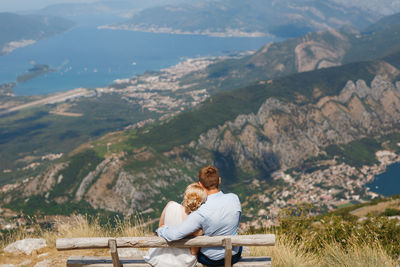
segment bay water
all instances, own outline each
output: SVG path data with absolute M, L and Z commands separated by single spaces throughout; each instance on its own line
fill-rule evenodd
M 369 187 L 371 191 L 385 196 L 400 195 L 400 163 L 395 163 L 393 164 L 388 166 L 386 172 L 376 176 L 373 182 L 367 185 L 368 189 Z
M 146 71 L 162 69 L 176 64 L 186 58 L 210 56 L 220 56 L 243 51 L 259 49 L 266 43 L 277 40 L 269 37 L 249 38 L 221 38 L 198 35 L 183 35 L 152 33 L 118 30 L 98 29 L 96 23 L 87 23 L 79 26 L 65 33 L 38 42 L 32 45 L 14 50 L 13 52 L 0 58 L 0 84 L 8 82 L 15 82 L 17 77 L 25 72 L 35 64 L 45 64 L 56 70 L 31 80 L 25 83 L 19 83 L 14 89 L 15 95 L 28 95 L 45 94 L 69 90 L 80 87 L 91 88 L 108 86 L 116 79 L 128 78 Z

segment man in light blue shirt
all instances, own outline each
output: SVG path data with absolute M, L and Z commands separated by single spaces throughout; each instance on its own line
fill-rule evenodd
M 207 200 L 199 209 L 191 213 L 179 226 L 173 227 L 164 226 L 157 230 L 158 235 L 164 238 L 168 241 L 173 241 L 181 239 L 202 228 L 204 236 L 213 236 L 236 235 L 241 214 L 241 205 L 238 196 L 232 193 L 226 195 L 218 189 L 221 182 L 217 169 L 212 166 L 203 167 L 199 172 L 199 184 L 204 188 L 208 195 Z M 208 266 L 219 266 L 224 264 L 224 255 L 225 251 L 223 247 L 215 247 L 211 248 L 201 248 L 198 257 L 198 261 Z M 241 254 L 241 247 L 233 247 L 232 255 L 232 264 L 240 260 Z

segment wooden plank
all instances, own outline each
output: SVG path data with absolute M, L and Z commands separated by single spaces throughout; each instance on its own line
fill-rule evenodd
M 113 267 L 121 267 L 121 263 L 120 262 L 115 239 L 110 239 L 109 242 L 110 251 L 113 265 Z
M 191 238 L 187 238 L 172 242 L 168 242 L 164 239 L 156 236 L 148 237 L 126 237 L 114 238 L 110 237 L 98 238 L 64 238 L 56 240 L 56 246 L 57 250 L 89 249 L 104 248 L 108 248 L 108 239 L 116 239 L 118 248 L 127 248 L 131 247 L 138 248 L 165 247 L 177 247 L 181 248 L 196 247 L 209 247 L 222 246 L 222 240 L 229 237 L 232 241 L 232 246 L 275 246 L 275 235 L 271 234 L 260 234 L 258 235 L 247 235 L 225 236 L 200 236 Z
M 225 267 L 231 267 L 232 257 L 232 240 L 229 238 L 225 238 L 223 241 L 223 245 L 225 248 L 225 257 L 224 255 L 225 261 Z
M 112 259 L 109 257 L 103 257 L 81 256 L 71 256 L 67 262 L 67 267 L 112 267 Z M 233 265 L 233 267 L 268 267 L 272 266 L 270 257 L 246 257 L 241 259 L 241 261 Z M 123 267 L 151 267 L 151 265 L 147 263 L 142 259 L 128 258 L 122 258 L 121 256 L 120 261 Z M 199 263 L 195 267 L 207 267 Z

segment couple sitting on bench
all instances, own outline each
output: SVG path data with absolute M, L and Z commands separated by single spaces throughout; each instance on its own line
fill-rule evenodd
M 241 214 L 241 206 L 238 196 L 234 194 L 225 194 L 219 190 L 221 179 L 216 168 L 212 166 L 203 167 L 199 172 L 199 182 L 191 184 L 187 187 L 184 195 L 183 206 L 175 202 L 169 202 L 162 213 L 157 234 L 169 241 L 173 241 L 181 239 L 188 236 L 196 236 L 200 235 L 213 236 L 236 235 Z M 197 261 L 207 266 L 223 266 L 225 261 L 225 249 L 222 247 L 211 247 L 207 248 L 192 248 L 188 249 L 174 248 L 154 248 L 150 249 L 148 255 L 144 257 L 146 261 L 153 266 L 172 267 L 176 266 L 189 267 L 196 266 Z M 232 264 L 238 262 L 241 257 L 242 247 L 232 247 Z

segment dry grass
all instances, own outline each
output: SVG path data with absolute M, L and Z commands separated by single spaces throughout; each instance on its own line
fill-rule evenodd
M 281 267 L 289 267 L 293 266 L 306 267 L 324 266 L 329 267 L 386 267 L 394 267 L 398 266 L 397 264 L 378 243 L 360 245 L 354 239 L 354 244 L 346 248 L 348 249 L 343 248 L 342 244 L 334 242 L 328 243 L 319 251 L 311 251 L 301 244 L 295 244 L 291 239 L 284 235 L 277 237 L 277 241 L 275 247 L 250 247 L 250 255 L 257 256 L 267 255 L 272 257 L 273 266 Z
M 355 267 L 362 267 L 366 266 L 375 267 L 396 267 L 396 262 L 384 251 L 380 245 L 373 244 L 371 245 L 355 245 L 346 251 L 340 245 L 336 244 L 330 244 L 326 246 L 326 247 L 322 256 L 322 261 L 324 266 L 332 266 Z
M 30 232 L 23 228 L 14 231 L 1 240 L 0 249 L 2 249 L 9 244 L 21 239 L 32 238 L 44 238 L 49 246 L 29 255 L 22 254 L 17 256 L 10 254 L 4 252 L 0 253 L 0 264 L 13 264 L 18 265 L 24 262 L 28 264 L 20 266 L 32 266 L 41 261 L 48 259 L 52 260 L 52 266 L 65 266 L 68 257 L 75 254 L 97 256 L 106 255 L 110 254 L 107 249 L 91 250 L 82 250 L 78 252 L 74 251 L 58 252 L 55 247 L 56 239 L 61 238 L 87 237 L 128 236 L 141 236 L 152 235 L 147 225 L 138 217 L 132 220 L 128 220 L 116 219 L 113 224 L 109 223 L 104 225 L 100 223 L 99 218 L 77 215 L 66 219 L 65 217 L 57 219 L 52 229 L 44 229 L 37 225 L 34 226 L 34 231 Z
M 285 236 L 279 236 L 276 241 L 276 245 L 272 247 L 250 247 L 250 256 L 270 256 L 272 259 L 273 266 L 285 266 L 289 267 L 293 266 L 300 267 L 315 267 L 318 263 L 318 257 L 314 253 L 310 253 L 302 246 L 295 243 Z
M 384 202 L 379 203 L 375 205 L 363 207 L 350 212 L 350 214 L 360 217 L 364 217 L 370 214 L 374 215 L 378 215 L 386 210 L 386 209 L 391 208 L 400 210 L 400 199 Z
M 272 256 L 273 266 L 298 266 L 302 267 L 329 266 L 347 266 L 351 267 L 372 266 L 395 267 L 396 263 L 387 253 L 382 247 L 377 239 L 366 240 L 363 244 L 360 244 L 360 236 L 354 236 L 349 239 L 349 243 L 345 248 L 342 243 L 333 241 L 327 242 L 319 249 L 310 250 L 310 246 L 305 242 L 294 242 L 294 239 L 285 234 L 279 234 L 275 247 L 250 247 L 248 254 L 252 256 Z M 117 219 L 112 225 L 108 224 L 102 225 L 98 218 L 87 217 L 83 216 L 74 216 L 66 220 L 65 218 L 58 220 L 52 229 L 48 230 L 44 230 L 37 226 L 33 233 L 28 233 L 22 229 L 11 234 L 0 244 L 3 249 L 6 244 L 22 239 L 32 237 L 38 237 L 46 239 L 49 246 L 31 255 L 23 255 L 16 257 L 13 255 L 4 253 L 0 254 L 0 264 L 10 263 L 13 264 L 20 264 L 25 261 L 29 261 L 28 266 L 34 266 L 37 262 L 49 259 L 52 261 L 52 266 L 65 266 L 66 259 L 73 254 L 77 254 L 76 251 L 58 252 L 55 248 L 55 242 L 56 238 L 122 236 L 142 236 L 151 235 L 150 229 L 138 218 L 131 220 L 127 220 Z M 78 252 L 79 255 L 107 255 L 109 251 L 105 250 L 82 250 Z

